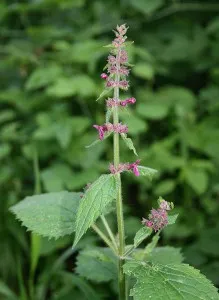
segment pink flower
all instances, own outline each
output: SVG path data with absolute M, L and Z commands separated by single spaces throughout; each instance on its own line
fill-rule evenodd
M 168 223 L 168 216 L 166 210 L 160 209 L 160 208 L 156 210 L 154 209 L 151 210 L 151 214 L 149 215 L 148 219 L 143 219 L 142 223 L 146 226 L 151 228 L 154 229 L 155 232 L 164 228 Z
M 135 176 L 139 176 L 140 175 L 139 171 L 138 166 L 140 162 L 140 160 L 135 160 L 137 161 L 129 165 L 129 170 L 132 170 L 135 175 Z
M 171 210 L 170 204 L 166 201 L 163 199 L 161 199 L 160 204 L 160 206 L 159 207 L 164 210 Z
M 123 125 L 120 123 L 116 124 L 118 125 L 114 125 L 114 132 L 121 133 L 127 133 L 128 132 L 128 128 L 127 125 Z
M 122 80 L 120 81 L 119 82 L 119 87 L 125 90 L 128 89 L 129 85 L 127 80 Z
M 102 140 L 104 139 L 104 134 L 106 130 L 104 126 L 94 125 L 92 126 L 97 129 L 99 133 L 99 139 Z
M 130 98 L 126 100 L 126 101 L 131 104 L 134 104 L 136 101 L 137 100 L 133 97 Z
M 108 98 L 106 101 L 106 105 L 109 107 L 111 107 L 118 106 L 120 103 L 118 100 L 113 98 L 112 100 L 112 98 Z
M 129 98 L 125 100 L 121 101 L 120 100 L 120 105 L 123 106 L 125 106 L 129 104 L 134 104 L 136 101 L 136 99 L 132 97 L 133 98 Z
M 138 169 L 138 165 L 140 162 L 140 160 L 137 160 L 136 162 L 129 164 L 131 163 L 123 163 L 119 164 L 119 165 L 116 169 L 115 166 L 111 164 L 110 167 L 110 172 L 114 174 L 119 173 L 126 171 L 131 171 L 129 170 L 133 171 L 133 173 L 137 176 L 141 175 L 140 174 Z
M 111 64 L 116 64 L 116 57 L 112 55 L 109 55 L 108 58 L 108 63 Z
M 121 66 L 119 70 L 119 73 L 125 76 L 128 76 L 129 74 L 129 69 L 125 68 L 127 67 Z
M 122 101 L 120 101 L 120 105 L 122 106 L 126 106 L 127 104 L 126 100 Z
M 123 64 L 128 62 L 128 56 L 127 51 L 123 49 L 123 50 L 120 51 L 120 63 Z
M 129 132 L 128 131 L 128 129 L 127 125 L 124 125 L 120 123 L 113 125 L 115 124 L 110 123 L 106 123 L 106 124 L 100 126 L 98 125 L 93 125 L 93 127 L 97 129 L 99 133 L 99 139 L 102 140 L 104 139 L 104 134 L 107 132 L 125 133 Z
M 155 232 L 164 228 L 168 223 L 168 216 L 167 211 L 171 210 L 171 206 L 170 203 L 161 198 L 158 199 L 159 204 L 159 208 L 157 210 L 153 208 L 152 208 L 151 212 L 148 217 L 148 219 L 143 218 L 142 223 L 143 224 L 148 227 L 152 228 Z
M 101 76 L 102 79 L 107 79 L 108 77 L 109 76 L 105 73 L 102 73 Z

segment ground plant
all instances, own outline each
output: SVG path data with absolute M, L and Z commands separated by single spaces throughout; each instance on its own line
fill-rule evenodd
M 35 195 L 27 197 L 22 201 L 10 208 L 13 213 L 31 233 L 33 257 L 27 297 L 35 300 L 36 292 L 34 285 L 34 279 L 38 258 L 37 249 L 41 242 L 41 238 L 58 239 L 74 235 L 73 250 L 77 252 L 76 275 L 64 271 L 62 276 L 73 282 L 85 290 L 85 299 L 100 299 L 105 297 L 123 300 L 132 299 L 137 300 L 154 299 L 177 300 L 186 299 L 215 300 L 219 299 L 219 295 L 216 288 L 201 272 L 183 261 L 183 255 L 179 248 L 171 246 L 158 247 L 162 230 L 171 226 L 177 221 L 178 215 L 172 202 L 159 194 L 156 207 L 151 209 L 147 217 L 144 212 L 139 220 L 140 228 L 134 235 L 132 240 L 127 242 L 126 236 L 124 200 L 121 179 L 134 178 L 144 178 L 140 184 L 149 181 L 153 189 L 153 180 L 160 171 L 153 168 L 153 161 L 149 160 L 149 166 L 143 166 L 137 151 L 132 140 L 128 135 L 132 127 L 121 122 L 120 114 L 124 119 L 128 119 L 133 106 L 137 103 L 138 99 L 131 96 L 126 97 L 123 95 L 129 88 L 128 76 L 132 66 L 128 58 L 128 49 L 133 43 L 127 40 L 127 26 L 123 24 L 117 26 L 114 32 L 115 36 L 112 42 L 106 46 L 110 53 L 103 72 L 100 76 L 105 86 L 97 101 L 104 101 L 105 107 L 105 122 L 101 125 L 93 125 L 93 130 L 97 130 L 98 138 L 90 144 L 86 146 L 88 150 L 108 141 L 112 138 L 113 144 L 108 170 L 92 183 L 87 183 L 83 192 L 62 191 L 40 194 L 38 152 L 34 146 L 30 150 L 33 154 L 33 164 L 35 172 Z M 86 239 L 86 246 L 82 246 L 84 237 L 89 229 L 96 233 L 104 243 L 104 247 L 95 246 L 92 240 Z M 98 293 L 84 281 L 84 277 L 95 284 L 110 282 L 112 292 L 99 289 Z M 124 161 L 122 147 L 126 147 L 132 152 L 135 159 L 131 162 Z M 185 125 L 181 119 L 178 125 L 182 135 L 185 129 Z M 110 225 L 112 219 L 116 220 L 116 228 Z M 65 140 L 60 135 L 65 133 L 61 131 L 59 138 L 65 145 Z M 184 144 L 181 151 L 186 151 Z M 142 114 L 146 113 L 142 109 Z M 76 127 L 81 125 L 76 123 Z

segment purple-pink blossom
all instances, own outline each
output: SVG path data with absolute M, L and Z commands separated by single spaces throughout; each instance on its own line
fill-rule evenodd
M 134 104 L 136 101 L 136 99 L 132 97 L 130 98 L 129 98 L 125 100 L 120 101 L 120 105 L 123 106 L 127 106 L 129 104 Z
M 140 162 L 140 160 L 135 161 L 137 162 L 131 163 L 121 163 L 116 167 L 112 164 L 111 163 L 109 168 L 111 173 L 114 174 L 120 173 L 126 171 L 130 171 L 130 170 L 136 175 L 134 176 L 139 176 L 140 174 L 138 168 L 138 166 Z
M 103 125 L 93 125 L 93 127 L 97 129 L 99 134 L 99 139 L 102 140 L 104 139 L 104 136 L 106 132 L 110 132 L 123 133 L 127 133 L 128 131 L 128 126 L 121 123 L 115 124 L 109 123 L 107 123 Z
M 105 73 L 102 73 L 101 76 L 102 79 L 107 79 L 108 77 L 109 76 Z
M 157 210 L 153 208 L 152 208 L 151 212 L 148 217 L 148 219 L 143 218 L 141 223 L 148 227 L 153 229 L 155 232 L 160 230 L 164 228 L 168 223 L 168 215 L 167 210 L 168 212 L 171 208 L 170 204 L 166 201 L 163 199 L 161 199 L 159 204 L 159 208 Z

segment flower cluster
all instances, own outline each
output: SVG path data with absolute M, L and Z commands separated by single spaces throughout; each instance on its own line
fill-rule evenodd
M 156 211 L 156 209 L 152 209 L 150 215 L 149 213 L 148 219 L 143 218 L 142 223 L 143 224 L 148 227 L 154 229 L 155 232 L 164 228 L 168 223 L 168 216 L 167 211 L 171 210 L 171 208 L 172 208 L 170 203 L 161 198 L 160 200 L 159 198 L 159 207 Z
M 111 173 L 114 174 L 120 173 L 126 171 L 131 171 L 136 175 L 134 176 L 138 176 L 140 175 L 139 171 L 138 166 L 140 162 L 140 160 L 135 161 L 137 162 L 131 163 L 127 163 L 119 164 L 118 167 L 116 167 L 112 164 L 111 163 L 109 168 Z
M 128 28 L 124 25 L 120 25 L 122 26 L 117 26 L 115 33 L 116 36 L 112 43 L 112 44 L 114 48 L 111 52 L 111 53 L 108 57 L 107 71 L 109 75 L 105 74 L 107 73 L 102 73 L 101 76 L 102 79 L 106 80 L 106 87 L 108 88 L 112 88 L 119 87 L 120 89 L 127 90 L 129 86 L 129 84 L 125 77 L 129 75 L 129 70 L 126 65 L 128 61 L 128 56 L 127 52 L 124 48 L 123 50 L 124 44 L 127 38 L 125 35 Z M 117 74 L 121 79 L 116 78 Z
M 99 134 L 99 139 L 102 140 L 104 139 L 104 136 L 106 132 L 111 132 L 122 133 L 126 133 L 128 132 L 128 128 L 127 125 L 124 125 L 120 123 L 113 125 L 115 124 L 109 123 L 107 123 L 103 125 L 93 125 L 93 127 L 97 129 Z
M 120 101 L 116 99 L 108 98 L 106 101 L 106 105 L 109 107 L 119 106 L 123 106 L 123 107 L 128 105 L 129 104 L 134 104 L 136 101 L 137 100 L 133 97 L 129 98 L 126 98 L 128 99 L 122 100 Z

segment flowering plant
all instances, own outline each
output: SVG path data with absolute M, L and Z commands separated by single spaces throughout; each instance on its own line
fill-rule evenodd
M 131 245 L 126 245 L 123 208 L 121 173 L 128 171 L 132 172 L 134 176 L 146 176 L 149 180 L 158 172 L 152 168 L 140 166 L 140 159 L 130 163 L 120 161 L 120 135 L 128 147 L 137 155 L 133 142 L 127 135 L 129 127 L 119 121 L 119 111 L 128 105 L 135 105 L 136 99 L 132 97 L 124 100 L 120 100 L 120 90 L 125 91 L 130 87 L 127 78 L 130 66 L 126 49 L 128 45 L 126 34 L 128 28 L 124 24 L 116 28 L 114 41 L 109 46 L 111 50 L 106 64 L 107 74 L 102 72 L 101 77 L 105 82 L 105 89 L 99 98 L 107 93 L 114 92 L 112 97 L 105 100 L 107 109 L 105 124 L 92 126 L 98 131 L 99 139 L 89 146 L 94 146 L 96 142 L 105 140 L 113 133 L 113 146 L 114 154 L 113 161 L 109 166 L 109 173 L 102 175 L 93 183 L 87 185 L 82 194 L 64 191 L 62 192 L 45 194 L 28 197 L 13 207 L 11 209 L 27 228 L 37 234 L 56 239 L 65 235 L 75 233 L 74 243 L 73 247 L 77 247 L 78 243 L 89 228 L 93 229 L 108 247 L 89 249 L 78 254 L 77 266 L 76 270 L 79 275 L 97 282 L 106 281 L 118 281 L 117 291 L 119 300 L 125 300 L 131 296 L 137 300 L 153 299 L 158 300 L 162 298 L 168 300 L 186 299 L 191 300 L 196 299 L 205 300 L 210 299 L 215 300 L 219 298 L 216 288 L 201 274 L 191 266 L 182 263 L 183 259 L 179 249 L 171 247 L 157 247 L 161 232 L 164 227 L 173 224 L 178 216 L 170 213 L 174 205 L 159 197 L 158 202 L 159 208 L 151 210 L 148 219 L 142 218 L 142 228 L 137 232 Z M 113 233 L 107 220 L 107 214 L 116 207 L 117 227 L 117 233 Z M 143 248 L 138 247 L 144 240 L 148 239 L 153 235 L 152 240 Z M 105 231 L 97 225 L 97 219 L 101 220 Z M 95 269 L 93 273 L 89 270 Z

